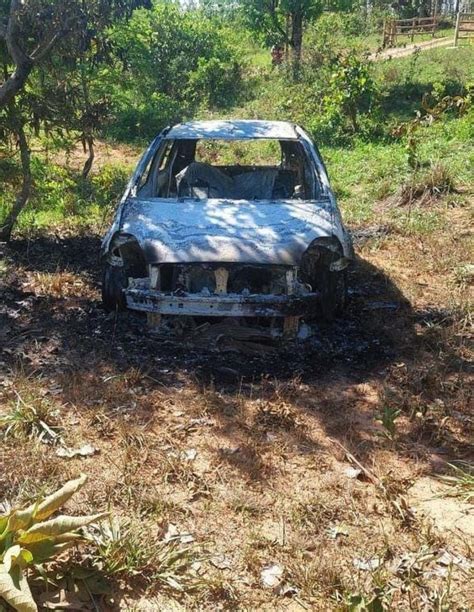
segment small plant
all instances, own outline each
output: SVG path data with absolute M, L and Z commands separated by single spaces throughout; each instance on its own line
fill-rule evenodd
M 452 472 L 451 474 L 437 476 L 440 480 L 448 484 L 454 488 L 454 496 L 461 497 L 464 501 L 469 502 L 474 499 L 474 467 L 473 465 L 463 461 L 459 461 L 455 464 L 450 463 L 448 465 Z
M 86 481 L 86 476 L 82 475 L 77 479 L 71 480 L 56 492 L 42 500 L 38 500 L 23 510 L 13 509 L 8 513 L 0 516 L 0 597 L 19 612 L 36 612 L 37 608 L 29 587 L 27 573 L 29 568 L 49 561 L 64 550 L 80 541 L 82 537 L 78 529 L 104 517 L 107 513 L 84 516 L 74 516 L 60 515 L 50 519 L 53 514 L 83 486 Z
M 343 116 L 347 118 L 354 133 L 359 132 L 359 113 L 369 113 L 375 102 L 377 95 L 377 88 L 372 77 L 371 66 L 365 57 L 360 58 L 356 52 L 350 52 L 340 56 L 334 60 L 328 86 L 328 92 L 323 100 L 326 112 L 331 116 Z
M 390 439 L 394 438 L 396 432 L 396 428 L 395 421 L 398 417 L 402 411 L 391 406 L 386 405 L 383 409 L 382 413 L 379 419 L 383 426 L 385 435 Z
M 430 202 L 440 197 L 457 191 L 452 171 L 443 163 L 439 162 L 431 165 L 428 171 L 422 174 L 415 172 L 412 176 L 409 182 L 405 183 L 399 191 L 396 200 L 397 206 L 408 206 L 416 202 L 420 205 Z
M 405 147 L 408 165 L 414 170 L 417 170 L 421 164 L 418 147 L 419 141 L 418 129 L 422 127 L 428 127 L 445 114 L 449 112 L 454 112 L 459 116 L 465 113 L 472 105 L 472 99 L 469 92 L 464 96 L 445 96 L 440 100 L 436 102 L 434 106 L 430 106 L 428 102 L 429 94 L 424 93 L 421 105 L 422 108 L 416 112 L 415 118 L 397 125 L 392 132 L 394 137 L 405 137 Z
M 9 436 L 15 438 L 37 438 L 42 441 L 54 442 L 59 437 L 56 411 L 50 402 L 44 398 L 23 397 L 16 393 L 16 400 L 12 410 L 8 413 L 0 418 L 0 429 L 3 429 L 5 438 Z
M 346 599 L 344 603 L 348 612 L 383 612 L 384 606 L 382 599 L 378 594 L 374 595 L 351 594 Z
M 194 590 L 200 586 L 202 581 L 196 573 L 193 566 L 197 560 L 195 552 L 188 545 L 181 545 L 179 537 L 175 539 L 164 539 L 157 542 L 154 538 L 150 538 L 149 529 L 141 522 L 133 522 L 129 520 L 121 523 L 117 520 L 111 520 L 100 524 L 96 529 L 92 530 L 92 537 L 97 547 L 95 562 L 100 569 L 108 575 L 139 576 L 155 584 L 159 583 L 165 588 L 182 592 Z

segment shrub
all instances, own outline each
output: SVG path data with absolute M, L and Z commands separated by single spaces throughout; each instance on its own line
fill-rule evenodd
M 184 11 L 175 3 L 157 1 L 150 10 L 136 10 L 128 22 L 116 25 L 111 32 L 111 39 L 120 62 L 108 76 L 113 93 L 115 121 L 110 125 L 109 132 L 118 138 L 130 140 L 150 138 L 167 125 L 193 115 L 200 105 L 227 106 L 235 102 L 241 83 L 239 59 L 235 50 L 227 41 L 224 29 L 218 20 L 209 18 L 202 10 Z
M 77 479 L 70 481 L 56 492 L 42 500 L 38 500 L 23 510 L 13 509 L 7 514 L 0 516 L 0 596 L 18 612 L 35 612 L 37 607 L 31 593 L 26 574 L 27 568 L 49 561 L 64 550 L 82 539 L 78 529 L 104 517 L 107 513 L 84 516 L 70 516 L 62 515 L 52 518 L 50 517 L 85 484 L 87 476 L 83 475 Z

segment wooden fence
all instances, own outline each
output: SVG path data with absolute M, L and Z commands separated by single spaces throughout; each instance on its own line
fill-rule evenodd
M 418 17 L 407 19 L 397 19 L 389 18 L 384 20 L 382 46 L 384 48 L 397 46 L 397 36 L 409 36 L 412 43 L 416 35 L 430 33 L 434 37 L 440 21 L 436 15 L 431 17 Z
M 455 37 L 454 46 L 458 46 L 459 42 L 459 39 L 465 38 L 469 38 L 474 37 L 474 13 L 458 13 L 456 21 Z

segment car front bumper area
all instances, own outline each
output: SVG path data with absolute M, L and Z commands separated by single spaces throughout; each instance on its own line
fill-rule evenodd
M 130 288 L 125 290 L 125 295 L 128 308 L 140 311 L 165 315 L 179 315 L 213 317 L 298 317 L 314 313 L 319 299 L 319 292 L 312 292 L 301 295 L 293 295 L 254 294 L 246 295 L 229 293 L 208 295 L 188 293 L 183 293 L 179 295 L 166 293 L 149 289 Z

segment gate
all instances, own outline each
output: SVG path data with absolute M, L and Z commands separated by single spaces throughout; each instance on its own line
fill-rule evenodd
M 439 24 L 439 17 L 433 16 L 431 17 L 416 17 L 408 19 L 397 19 L 389 18 L 384 20 L 382 46 L 384 48 L 397 46 L 397 36 L 409 36 L 412 43 L 416 35 L 431 33 L 433 38 Z
M 458 13 L 456 21 L 456 25 L 454 45 L 458 47 L 459 39 L 468 39 L 474 37 L 474 13 Z

